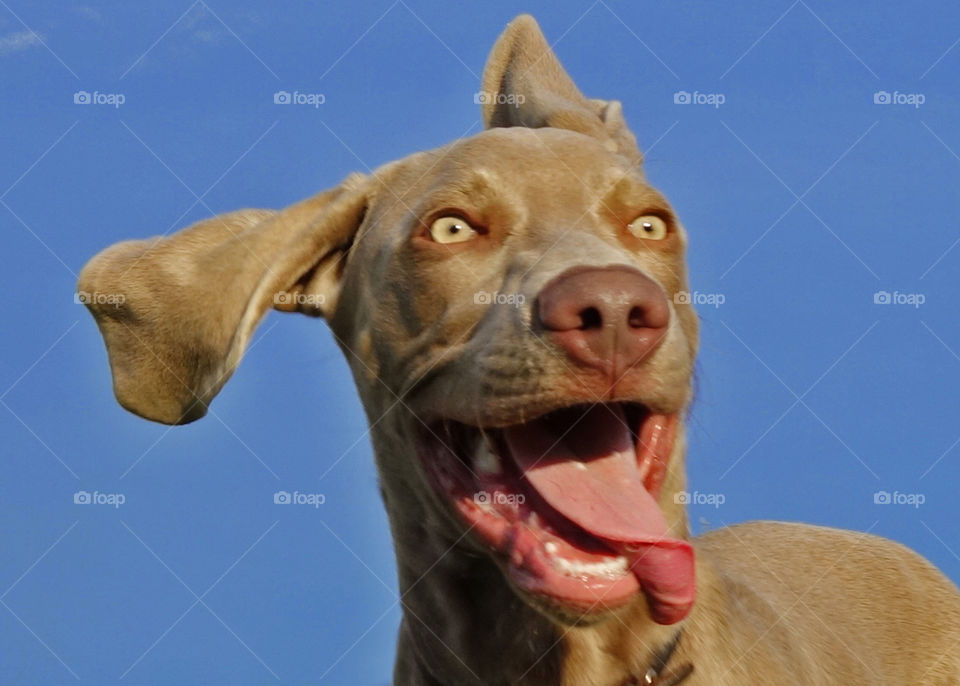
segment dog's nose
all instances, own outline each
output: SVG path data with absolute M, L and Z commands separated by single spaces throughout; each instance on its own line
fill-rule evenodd
M 603 371 L 615 381 L 626 371 L 654 351 L 665 336 L 669 322 L 670 310 L 665 294 L 657 283 L 637 270 L 624 266 L 583 267 L 567 270 L 549 282 L 539 293 L 535 306 L 535 314 L 542 329 L 576 362 Z

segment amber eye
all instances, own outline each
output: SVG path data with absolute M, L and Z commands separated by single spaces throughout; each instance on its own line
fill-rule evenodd
M 456 216 L 444 216 L 433 221 L 429 230 L 430 236 L 434 242 L 444 244 L 448 244 L 465 242 L 476 238 L 480 234 L 470 224 L 460 217 Z
M 668 228 L 666 223 L 661 217 L 654 215 L 644 215 L 639 217 L 629 224 L 628 228 L 631 233 L 637 237 L 652 240 L 663 240 L 668 234 Z

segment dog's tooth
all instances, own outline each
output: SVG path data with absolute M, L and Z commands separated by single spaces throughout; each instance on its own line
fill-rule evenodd
M 544 545 L 546 552 L 551 555 L 555 555 L 558 551 L 558 547 L 556 543 L 551 541 L 547 541 Z
M 596 562 L 584 562 L 558 557 L 552 557 L 553 564 L 562 572 L 570 576 L 586 576 L 601 577 L 613 579 L 618 578 L 626 574 L 629 568 L 627 559 L 623 555 L 606 561 Z
M 479 473 L 493 475 L 497 475 L 502 473 L 502 469 L 499 457 L 490 449 L 485 436 L 484 440 L 478 441 L 477 444 L 474 457 L 474 466 Z

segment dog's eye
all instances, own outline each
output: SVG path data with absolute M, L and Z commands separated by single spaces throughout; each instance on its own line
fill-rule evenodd
M 436 243 L 446 244 L 464 242 L 475 238 L 480 234 L 471 225 L 460 217 L 454 216 L 444 216 L 433 221 L 430 227 L 430 236 Z
M 629 231 L 637 237 L 652 240 L 662 240 L 668 236 L 668 228 L 666 223 L 661 217 L 654 215 L 644 215 L 631 222 L 628 226 Z

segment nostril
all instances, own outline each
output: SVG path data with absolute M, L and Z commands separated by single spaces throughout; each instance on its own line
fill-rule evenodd
M 583 309 L 580 313 L 581 325 L 579 328 L 583 330 L 598 328 L 602 328 L 602 316 L 599 310 L 595 307 L 590 307 Z
M 647 325 L 645 313 L 644 309 L 638 306 L 634 306 L 628 313 L 628 323 L 631 328 L 645 328 Z

